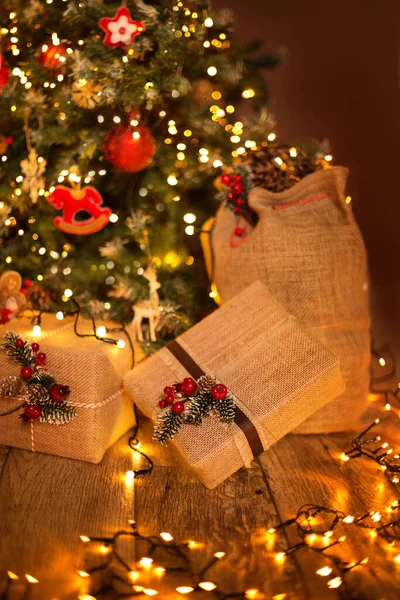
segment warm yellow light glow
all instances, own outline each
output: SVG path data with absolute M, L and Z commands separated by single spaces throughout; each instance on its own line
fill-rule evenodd
M 127 485 L 132 485 L 135 477 L 135 474 L 133 470 L 128 470 L 125 475 L 125 480 Z
M 332 155 L 328 154 L 326 155 L 325 156 L 325 160 L 328 162 L 332 161 L 333 157 Z
M 186 223 L 191 224 L 195 222 L 196 220 L 196 216 L 192 213 L 186 213 L 183 218 L 183 219 Z
M 10 571 L 7 571 L 7 575 L 9 579 L 16 580 L 20 579 L 19 578 L 16 574 Z
M 280 552 L 275 554 L 275 559 L 278 564 L 280 564 L 284 562 L 286 556 L 284 552 Z
M 194 549 L 198 546 L 197 542 L 193 540 L 189 540 L 187 543 L 187 547 L 190 549 Z
M 382 356 L 381 358 L 380 356 L 379 361 L 380 366 L 384 367 L 386 365 L 386 361 Z
M 178 180 L 174 174 L 170 174 L 167 179 L 167 183 L 172 186 L 176 186 L 178 184 Z
M 158 594 L 158 591 L 153 589 L 143 589 L 143 593 L 146 595 L 150 596 L 154 596 Z
M 170 533 L 166 532 L 162 532 L 161 531 L 160 536 L 164 541 L 169 542 L 173 540 L 173 536 Z
M 355 517 L 351 515 L 349 515 L 347 516 L 343 519 L 344 524 L 345 523 L 351 523 L 353 522 Z
M 62 311 L 58 311 L 56 314 L 56 316 L 57 320 L 61 320 L 60 321 L 64 319 L 64 315 Z
M 325 566 L 316 571 L 317 574 L 321 576 L 329 576 L 332 572 L 332 568 L 328 566 Z
M 213 591 L 217 587 L 214 583 L 210 582 L 201 582 L 198 584 L 200 588 L 206 591 Z
M 89 573 L 85 571 L 79 570 L 78 573 L 79 576 L 83 578 L 91 577 Z
M 66 296 L 68 298 L 72 297 L 73 293 L 71 289 L 68 288 L 64 290 L 64 296 Z
M 83 594 L 78 596 L 78 600 L 95 600 L 97 599 L 93 596 L 87 594 Z
M 39 325 L 35 325 L 32 330 L 32 334 L 35 336 L 39 336 L 41 333 L 41 326 Z
M 100 326 L 96 328 L 96 335 L 99 337 L 104 337 L 106 335 L 107 331 L 105 326 Z
M 395 555 L 394 560 L 395 562 L 400 563 L 400 554 L 396 556 Z
M 259 590 L 257 589 L 249 589 L 245 591 L 245 598 L 250 600 L 258 598 L 259 594 Z
M 119 349 L 124 349 L 126 347 L 126 343 L 123 339 L 119 339 L 116 344 Z
M 31 584 L 36 584 L 40 582 L 34 577 L 28 574 L 25 574 L 25 577 L 27 581 Z
M 185 229 L 185 233 L 190 236 L 193 235 L 194 235 L 195 229 L 193 225 L 188 225 Z
M 164 567 L 157 567 L 154 569 L 154 573 L 159 576 L 163 576 L 165 574 L 166 570 Z
M 267 139 L 270 141 L 274 141 L 276 138 L 276 134 L 272 133 L 270 134 L 269 134 Z
M 347 454 L 343 453 L 342 453 L 340 457 L 340 459 L 344 462 L 348 461 L 349 460 L 350 460 L 349 456 Z
M 109 220 L 111 223 L 115 223 L 117 222 L 119 218 L 117 214 L 114 213 L 110 215 Z
M 242 97 L 245 99 L 249 99 L 254 97 L 255 96 L 255 92 L 254 90 L 250 88 L 251 89 L 247 89 L 242 92 Z
M 336 577 L 336 578 L 329 580 L 327 584 L 329 588 L 333 588 L 331 589 L 338 588 L 342 583 L 342 578 L 340 577 Z
M 81 534 L 80 538 L 82 542 L 86 543 L 90 542 L 90 538 L 88 536 L 82 535 Z
M 151 567 L 152 563 L 153 563 L 153 559 L 147 557 L 143 557 L 139 562 L 143 567 L 147 568 Z
M 216 67 L 214 66 L 210 66 L 207 70 L 208 75 L 213 76 L 215 76 L 216 75 L 218 71 Z
M 183 586 L 176 588 L 176 591 L 181 594 L 188 594 L 194 591 L 194 588 L 189 586 Z
M 216 552 L 215 554 L 214 552 L 214 557 L 218 559 L 220 559 L 224 557 L 226 553 L 224 552 Z

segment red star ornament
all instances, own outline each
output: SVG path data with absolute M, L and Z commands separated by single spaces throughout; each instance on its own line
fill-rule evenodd
M 103 43 L 110 48 L 122 47 L 131 45 L 134 41 L 136 36 L 143 32 L 145 29 L 144 22 L 132 20 L 130 12 L 127 7 L 120 7 L 113 18 L 102 18 L 99 22 L 99 26 L 106 34 L 103 40 Z

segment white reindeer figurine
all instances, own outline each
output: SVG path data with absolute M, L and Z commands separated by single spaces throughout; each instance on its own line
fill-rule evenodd
M 150 335 L 151 341 L 156 342 L 156 328 L 158 325 L 161 317 L 159 309 L 159 297 L 157 291 L 162 285 L 157 280 L 157 273 L 154 267 L 149 266 L 143 274 L 143 277 L 149 281 L 149 300 L 144 300 L 139 302 L 133 306 L 134 314 L 133 324 L 138 341 L 143 341 L 142 322 L 143 318 L 149 319 Z

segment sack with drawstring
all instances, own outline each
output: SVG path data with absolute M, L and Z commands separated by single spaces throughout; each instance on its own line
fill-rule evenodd
M 345 188 L 348 172 L 344 167 L 334 167 L 311 174 L 289 189 L 277 194 L 258 187 L 251 189 L 248 196 L 248 205 L 258 218 L 256 225 L 246 224 L 243 237 L 232 244 L 232 234 L 238 226 L 238 216 L 222 204 L 209 231 L 202 234 L 203 247 L 213 285 L 213 295 L 218 294 L 223 304 L 256 280 L 262 281 L 274 297 L 317 339 L 339 357 L 345 390 L 342 394 L 311 416 L 294 431 L 298 433 L 323 433 L 356 429 L 367 406 L 370 358 L 370 320 L 366 250 L 351 208 L 345 198 Z

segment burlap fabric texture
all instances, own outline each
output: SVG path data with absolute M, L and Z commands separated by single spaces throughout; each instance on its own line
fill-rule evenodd
M 255 426 L 263 447 L 267 449 L 342 391 L 343 385 L 337 358 L 320 343 L 309 336 L 271 295 L 262 283 L 256 282 L 176 340 L 207 375 L 215 376 L 219 382 L 224 383 L 237 398 L 237 405 Z M 235 424 L 223 424 L 214 415 L 205 418 L 202 425 L 184 424 L 173 442 L 207 488 L 214 488 L 242 466 L 249 466 L 254 457 L 244 432 Z M 166 347 L 141 363 L 125 376 L 125 388 L 139 408 L 154 421 L 162 411 L 158 406 L 164 387 L 183 380 L 189 373 Z
M 259 220 L 256 226 L 236 248 L 229 245 L 236 218 L 225 206 L 221 206 L 216 216 L 211 235 L 203 234 L 202 241 L 208 263 L 222 303 L 227 301 L 256 280 L 260 280 L 267 285 L 269 292 L 316 337 L 339 358 L 346 391 L 327 406 L 320 409 L 296 429 L 296 433 L 322 433 L 357 429 L 367 405 L 370 358 L 370 323 L 367 260 L 364 244 L 350 206 L 345 200 L 345 188 L 348 172 L 344 167 L 335 167 L 309 175 L 293 187 L 281 193 L 273 193 L 261 188 L 253 188 L 249 195 L 249 205 L 258 213 Z
M 59 322 L 53 314 L 45 314 L 42 318 L 42 332 L 40 337 L 32 336 L 32 326 L 27 318 L 15 319 L 0 327 L 0 339 L 8 331 L 14 331 L 31 341 L 39 341 L 41 349 L 46 353 L 49 370 L 61 384 L 69 385 L 71 393 L 67 400 L 77 407 L 78 415 L 70 424 L 54 425 L 36 421 L 23 425 L 16 412 L 0 418 L 0 444 L 96 463 L 101 461 L 107 449 L 135 424 L 134 414 L 131 400 L 122 390 L 124 374 L 131 368 L 131 354 L 127 344 L 125 349 L 119 349 L 114 345 L 103 343 L 93 338 L 78 338 L 74 333 L 72 316 Z M 0 379 L 19 373 L 20 367 L 8 359 L 5 351 L 0 351 Z M 0 403 L 0 415 L 21 404 L 21 399 L 1 398 Z M 79 325 L 79 331 L 83 333 L 93 332 L 91 323 L 82 319 Z

